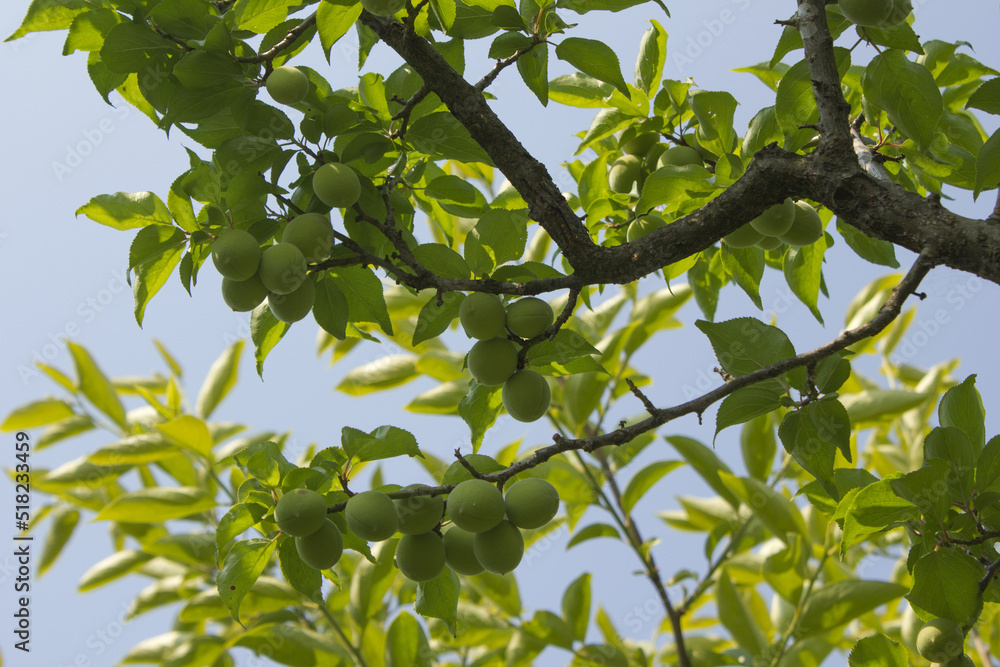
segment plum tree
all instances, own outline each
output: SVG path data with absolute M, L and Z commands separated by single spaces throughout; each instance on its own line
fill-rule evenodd
M 536 478 L 527 478 L 515 482 L 507 491 L 505 495 L 505 510 L 507 519 L 518 528 L 531 529 L 540 528 L 549 522 L 557 513 L 560 503 L 558 492 L 552 484 L 542 479 Z
M 446 563 L 456 573 L 469 576 L 473 576 L 482 573 L 485 569 L 476 558 L 474 550 L 474 539 L 476 534 L 453 525 L 443 534 L 443 543 L 445 547 Z
M 395 552 L 395 564 L 402 574 L 412 581 L 421 582 L 428 581 L 438 576 L 444 568 L 446 561 L 446 551 L 441 536 L 433 532 L 427 532 L 419 534 L 405 534 L 400 539 Z
M 554 314 L 550 305 L 543 300 L 536 297 L 526 297 L 513 302 L 507 307 L 506 316 L 506 327 L 512 333 L 524 339 L 531 339 L 545 331 L 554 322 Z
M 541 418 L 548 410 L 551 398 L 551 391 L 545 378 L 536 371 L 529 369 L 523 369 L 515 373 L 503 384 L 502 393 L 502 402 L 509 415 L 519 422 L 532 422 Z
M 361 3 L 365 10 L 378 16 L 392 16 L 401 10 L 406 6 L 406 0 L 361 0 Z
M 281 294 L 269 293 L 267 298 L 270 311 L 279 321 L 290 323 L 299 321 L 306 317 L 312 309 L 315 301 L 316 289 L 316 284 L 314 280 L 307 277 L 298 288 L 288 294 Z
M 504 518 L 505 506 L 502 493 L 496 486 L 480 479 L 470 479 L 459 483 L 447 497 L 447 515 L 456 526 L 472 533 L 481 533 L 494 527 Z
M 286 295 L 298 289 L 305 280 L 308 268 L 304 255 L 297 247 L 289 243 L 278 243 L 264 249 L 261 255 L 259 269 L 260 280 L 270 293 L 281 295 Z
M 748 222 L 736 230 L 725 236 L 721 240 L 730 247 L 739 249 L 751 247 L 763 240 L 766 237 L 758 231 L 751 225 Z
M 399 532 L 412 535 L 426 533 L 435 528 L 441 521 L 444 511 L 444 500 L 442 496 L 417 495 L 406 498 L 393 499 L 397 517 Z M 403 488 L 410 489 L 427 488 L 426 485 L 413 484 Z
M 361 192 L 361 185 L 356 172 L 350 166 L 339 163 L 327 163 L 318 168 L 313 176 L 312 183 L 313 190 L 318 198 L 327 205 L 337 208 L 343 208 L 352 206 L 359 200 Z
M 689 146 L 683 146 L 680 145 L 669 148 L 658 157 L 657 168 L 662 168 L 666 166 L 672 166 L 703 165 L 702 157 L 696 149 Z
M 325 259 L 329 256 L 334 244 L 334 234 L 332 224 L 327 216 L 317 213 L 305 213 L 294 218 L 286 225 L 281 237 L 281 242 L 292 244 L 300 250 L 308 263 L 315 263 Z
M 473 292 L 464 298 L 459 308 L 459 321 L 468 337 L 484 340 L 495 338 L 504 335 L 506 312 L 502 301 L 497 295 L 481 292 Z
M 246 280 L 238 281 L 227 278 L 223 278 L 221 282 L 221 290 L 224 302 L 235 312 L 248 312 L 259 306 L 267 296 L 268 291 L 261 281 L 259 275 L 255 274 Z
M 656 213 L 652 213 L 638 217 L 629 224 L 626 234 L 626 241 L 631 242 L 643 238 L 655 230 L 666 225 L 667 221 L 664 217 Z
M 296 551 L 303 562 L 307 565 L 318 570 L 323 570 L 331 568 L 341 559 L 344 547 L 342 534 L 337 526 L 329 518 L 324 518 L 318 529 L 306 535 L 295 537 L 295 543 Z
M 952 620 L 945 618 L 936 618 L 926 623 L 918 633 L 915 644 L 918 652 L 924 658 L 933 662 L 944 663 L 962 654 L 965 637 L 961 628 Z
M 778 237 L 783 242 L 794 247 L 800 247 L 813 244 L 823 236 L 823 223 L 815 209 L 805 201 L 796 201 L 795 206 L 795 213 L 792 226 L 783 234 Z
M 223 277 L 238 281 L 248 280 L 257 270 L 261 255 L 260 247 L 256 239 L 250 233 L 243 230 L 233 229 L 222 232 L 212 244 L 212 260 L 216 268 Z
M 520 562 L 524 553 L 524 541 L 520 530 L 510 521 L 502 520 L 494 527 L 486 531 L 478 533 L 474 536 L 473 545 L 476 560 L 488 571 L 497 574 L 505 574 L 514 570 Z
M 265 86 L 269 94 L 276 102 L 286 105 L 294 105 L 304 100 L 309 90 L 309 82 L 305 73 L 293 66 L 281 66 L 274 69 L 266 79 Z
M 766 236 L 776 237 L 786 233 L 792 226 L 796 215 L 795 202 L 790 198 L 786 198 L 783 203 L 770 207 L 759 216 L 751 220 L 749 224 L 760 233 Z
M 353 533 L 364 540 L 375 542 L 386 540 L 396 532 L 398 527 L 398 520 L 394 503 L 386 494 L 376 490 L 370 490 L 356 494 L 349 499 L 344 510 L 344 515 L 348 526 Z
M 893 10 L 893 0 L 840 0 L 839 5 L 841 10 L 848 19 L 862 27 L 879 27 L 891 17 Z
M 467 363 L 470 372 L 478 383 L 485 386 L 500 386 L 517 371 L 518 349 L 516 345 L 507 339 L 498 337 L 492 339 L 478 341 L 469 351 Z
M 616 192 L 626 194 L 632 191 L 633 187 L 638 183 L 641 175 L 641 171 L 642 161 L 636 156 L 627 154 L 613 162 L 609 174 L 609 184 L 611 189 Z
M 326 519 L 327 509 L 326 503 L 322 495 L 310 489 L 300 488 L 291 490 L 283 495 L 275 505 L 274 518 L 279 528 L 284 532 L 295 537 L 300 537 L 308 535 L 318 530 Z

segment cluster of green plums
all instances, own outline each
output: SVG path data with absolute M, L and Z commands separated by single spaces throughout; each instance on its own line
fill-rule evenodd
M 624 143 L 621 147 L 624 155 L 613 162 L 608 173 L 610 190 L 618 193 L 627 194 L 632 192 L 634 187 L 641 190 L 646 177 L 651 173 L 666 166 L 681 166 L 692 165 L 703 166 L 703 156 L 696 148 L 690 145 L 669 146 L 660 142 L 658 133 L 649 132 L 638 135 Z
M 842 12 L 848 19 L 859 26 L 883 29 L 892 28 L 904 22 L 912 11 L 912 0 L 840 0 L 839 5 Z
M 823 236 L 823 224 L 816 210 L 806 202 L 787 199 L 782 203 L 771 207 L 759 216 L 722 239 L 729 247 L 741 249 L 756 246 L 764 250 L 774 250 L 786 244 L 793 247 L 801 247 L 813 244 Z
M 520 530 L 540 528 L 549 522 L 558 511 L 559 499 L 556 489 L 543 479 L 527 478 L 512 484 L 505 495 L 494 485 L 482 479 L 472 479 L 461 482 L 447 496 L 447 515 L 445 501 L 441 496 L 416 495 L 394 500 L 381 491 L 371 490 L 356 494 L 345 504 L 344 517 L 350 530 L 360 538 L 370 542 L 385 541 L 398 532 L 402 534 L 395 551 L 395 564 L 403 575 L 416 582 L 428 581 L 438 576 L 446 565 L 458 574 L 473 575 L 488 571 L 502 575 L 515 569 L 524 555 L 524 541 Z M 303 563 L 317 569 L 328 569 L 338 562 L 343 552 L 343 536 L 335 524 L 326 517 L 327 510 L 323 496 L 309 489 L 295 489 L 282 496 L 275 508 L 274 517 L 279 529 L 295 538 L 296 549 Z M 419 489 L 422 485 L 410 485 L 406 489 Z M 442 522 L 450 520 L 442 533 Z
M 472 292 L 462 302 L 459 312 L 460 323 L 468 336 L 477 340 L 468 353 L 466 366 L 478 384 L 486 386 L 502 386 L 502 402 L 509 415 L 520 422 L 534 422 L 547 412 L 551 397 L 547 381 L 539 372 L 526 368 L 518 370 L 519 345 L 508 336 L 508 332 L 519 341 L 532 339 L 546 331 L 554 322 L 554 312 L 547 302 L 535 297 L 520 298 L 505 307 L 501 299 L 492 293 Z

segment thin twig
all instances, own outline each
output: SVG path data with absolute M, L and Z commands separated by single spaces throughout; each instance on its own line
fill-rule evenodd
M 290 47 L 299 37 L 316 24 L 316 14 L 314 13 L 290 30 L 285 37 L 266 52 L 252 56 L 242 56 L 234 58 L 237 62 L 248 63 L 269 63 L 284 50 Z

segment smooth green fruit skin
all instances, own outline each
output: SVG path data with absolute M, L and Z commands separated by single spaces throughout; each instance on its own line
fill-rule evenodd
M 884 29 L 894 27 L 900 25 L 906 21 L 913 9 L 911 0 L 893 0 L 893 6 L 889 16 L 879 27 Z
M 341 558 L 343 551 L 343 537 L 338 527 L 328 519 L 324 519 L 319 529 L 308 535 L 295 538 L 295 546 L 300 559 L 307 565 L 318 570 L 324 570 L 333 567 Z
M 822 221 L 815 209 L 806 202 L 799 201 L 795 203 L 796 209 L 792 227 L 784 234 L 778 236 L 783 242 L 794 247 L 803 247 L 817 242 L 824 234 Z
M 314 173 L 312 183 L 313 189 L 317 197 L 326 204 L 332 207 L 343 208 L 352 206 L 359 200 L 361 192 L 361 186 L 359 178 L 352 168 L 346 165 L 338 163 L 329 163 L 322 166 Z
M 658 229 L 666 225 L 667 221 L 661 216 L 654 213 L 650 213 L 631 222 L 628 227 L 626 235 L 626 241 L 631 242 L 643 238 Z
M 227 230 L 222 232 L 212 244 L 211 249 L 213 262 L 217 270 L 223 277 L 238 281 L 248 280 L 257 271 L 261 255 L 260 247 L 257 241 L 250 233 L 243 230 Z
M 975 667 L 975 664 L 969 656 L 963 653 L 963 654 L 943 664 L 941 667 Z
M 758 243 L 765 237 L 748 223 L 733 232 L 723 237 L 722 241 L 732 248 L 741 249 L 750 247 Z
M 526 297 L 513 302 L 508 306 L 506 314 L 506 327 L 512 333 L 524 339 L 531 339 L 545 331 L 554 321 L 554 313 L 548 303 L 536 297 Z
M 482 573 L 485 569 L 476 558 L 474 551 L 474 539 L 476 534 L 462 529 L 457 526 L 453 526 L 445 532 L 443 538 L 446 554 L 446 564 L 456 573 L 468 576 L 473 576 Z
M 784 245 L 780 238 L 770 236 L 766 236 L 755 245 L 765 251 L 774 250 Z
M 917 634 L 916 647 L 919 654 L 929 661 L 944 663 L 962 654 L 964 643 L 964 635 L 958 625 L 949 619 L 937 618 L 926 623 Z
M 670 148 L 661 155 L 657 163 L 657 168 L 662 168 L 666 166 L 683 166 L 692 165 L 703 166 L 703 159 L 696 149 L 689 146 L 676 146 Z
M 286 226 L 282 234 L 281 242 L 292 244 L 300 250 L 308 263 L 315 263 L 328 258 L 334 245 L 334 233 L 332 225 L 327 216 L 317 213 L 305 213 L 294 218 Z
M 311 312 L 315 299 L 316 289 L 314 280 L 307 278 L 298 289 L 286 295 L 274 294 L 268 294 L 268 306 L 275 318 L 282 322 L 291 323 L 299 321 L 306 317 Z
M 428 532 L 435 528 L 441 521 L 444 511 L 444 499 L 440 496 L 429 496 L 424 495 L 393 500 L 396 512 L 399 532 L 406 534 L 416 535 Z M 407 489 L 428 488 L 424 485 L 416 484 L 405 487 Z
M 625 154 L 643 156 L 651 150 L 653 146 L 657 144 L 659 140 L 659 135 L 655 133 L 644 133 L 636 136 L 631 139 L 622 146 L 622 150 Z
M 352 496 L 348 501 L 344 511 L 346 521 L 350 530 L 359 537 L 368 541 L 382 541 L 387 539 L 395 533 L 398 527 L 398 521 L 394 504 L 390 498 L 382 492 L 370 490 Z
M 519 422 L 534 422 L 540 418 L 547 412 L 551 398 L 550 390 L 545 378 L 535 371 L 528 369 L 517 372 L 504 383 L 501 394 L 503 404 L 509 415 Z
M 839 4 L 842 11 L 847 18 L 859 26 L 868 27 L 878 27 L 891 16 L 893 8 L 893 0 L 840 0 Z
M 524 541 L 520 531 L 514 524 L 504 519 L 495 527 L 488 531 L 476 534 L 473 541 L 475 557 L 485 569 L 496 574 L 505 574 L 515 569 L 522 559 L 524 551 Z
M 245 281 L 237 281 L 227 278 L 222 279 L 221 289 L 224 302 L 235 312 L 248 312 L 260 305 L 269 293 L 256 273 Z
M 766 236 L 776 237 L 786 233 L 792 227 L 796 213 L 795 204 L 789 197 L 784 202 L 769 208 L 749 223 L 755 230 Z
M 362 0 L 361 3 L 364 9 L 370 13 L 380 16 L 393 16 L 405 6 L 405 0 Z
M 545 480 L 537 478 L 526 478 L 515 483 L 508 490 L 505 496 L 505 507 L 507 519 L 517 527 L 525 529 L 533 529 L 541 527 L 548 523 L 557 513 L 559 506 L 559 498 L 558 493 L 554 486 Z
M 420 534 L 406 534 L 400 539 L 396 549 L 395 556 L 396 564 L 401 573 L 410 580 L 418 582 L 428 581 L 438 576 L 444 568 L 446 560 L 445 547 L 440 536 L 432 532 L 428 532 Z
M 261 281 L 269 292 L 281 295 L 288 294 L 299 288 L 305 280 L 307 273 L 307 265 L 301 250 L 289 243 L 279 243 L 265 248 L 261 256 L 259 274 Z
M 275 506 L 274 517 L 279 529 L 294 537 L 300 537 L 308 535 L 318 530 L 326 519 L 327 510 L 325 501 L 322 495 L 310 489 L 294 489 L 284 494 Z
M 500 337 L 487 340 L 478 341 L 470 350 L 467 360 L 468 369 L 478 384 L 486 386 L 500 386 L 517 371 L 518 348 L 511 341 Z
M 638 182 L 641 172 L 641 162 L 639 158 L 633 155 L 626 155 L 613 163 L 609 173 L 609 186 L 613 191 L 618 193 L 627 194 L 631 192 L 634 184 Z
M 502 301 L 497 295 L 479 292 L 473 292 L 464 298 L 459 309 L 459 321 L 468 337 L 485 340 L 503 336 L 506 318 L 506 311 Z
M 273 70 L 266 80 L 265 86 L 272 99 L 281 104 L 294 105 L 304 100 L 309 90 L 309 83 L 306 74 L 293 66 L 281 66 Z
M 505 513 L 505 506 L 502 494 L 497 487 L 484 480 L 472 479 L 461 482 L 453 489 L 447 498 L 447 512 L 449 517 L 456 526 L 472 533 L 484 532 L 494 527 L 502 520 Z

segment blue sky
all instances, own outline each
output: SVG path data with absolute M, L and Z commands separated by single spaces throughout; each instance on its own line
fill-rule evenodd
M 212 361 L 236 338 L 248 336 L 247 315 L 230 313 L 222 303 L 215 273 L 208 269 L 191 298 L 174 277 L 150 305 L 142 330 L 135 325 L 125 271 L 132 232 L 118 232 L 72 215 L 76 208 L 95 194 L 151 190 L 164 197 L 171 180 L 186 167 L 185 143 L 178 132 L 168 140 L 135 109 L 104 105 L 86 76 L 84 56 L 60 57 L 63 31 L 0 44 L 0 77 L 3 151 L 0 229 L 0 277 L 7 313 L 0 323 L 0 412 L 57 391 L 30 367 L 37 358 L 68 371 L 72 364 L 62 343 L 67 338 L 86 346 L 110 375 L 144 374 L 164 368 L 151 342 L 157 338 L 182 362 L 192 400 Z M 388 393 L 357 399 L 333 391 L 346 369 L 392 352 L 366 345 L 332 369 L 314 354 L 315 326 L 308 320 L 295 326 L 267 360 L 263 382 L 256 377 L 251 354 L 244 352 L 240 383 L 214 417 L 245 423 L 253 430 L 292 430 L 290 459 L 310 443 L 336 444 L 344 424 L 368 430 L 389 422 L 413 431 L 422 448 L 444 458 L 469 439 L 461 420 L 415 416 L 397 409 L 431 384 L 420 380 Z M 785 0 L 671 2 L 672 20 L 651 4 L 618 14 L 581 17 L 578 35 L 604 39 L 616 47 L 628 78 L 647 17 L 657 18 L 670 34 L 665 77 L 692 78 L 703 89 L 732 91 L 740 101 L 737 129 L 774 98 L 755 78 L 729 70 L 769 59 L 780 30 L 772 21 L 791 15 L 795 3 Z M 134 576 L 85 595 L 74 592 L 80 575 L 112 548 L 104 525 L 83 521 L 61 560 L 32 590 L 33 638 L 30 660 L 12 650 L 10 640 L 0 641 L 0 652 L 11 665 L 109 665 L 144 637 L 167 630 L 173 608 L 124 623 L 124 607 L 146 582 Z M 993 354 L 1000 300 L 996 286 L 940 268 L 925 281 L 927 300 L 921 305 L 907 355 L 910 363 L 927 366 L 959 355 L 963 359 L 957 377 L 980 372 L 979 385 L 988 406 L 1000 399 L 1000 380 Z M 562 530 L 553 543 L 535 553 L 518 572 L 526 607 L 558 610 L 563 587 L 584 569 L 594 572 L 595 595 L 624 633 L 646 639 L 660 619 L 653 592 L 644 579 L 631 574 L 639 566 L 625 548 L 605 540 L 564 552 Z M 762 288 L 763 315 L 733 288 L 723 299 L 719 314 L 776 317 L 800 351 L 824 342 L 838 333 L 845 306 L 863 285 L 884 272 L 854 259 L 841 243 L 831 252 L 826 276 L 832 298 L 820 306 L 829 324 L 825 330 L 789 294 L 779 275 L 769 273 Z M 587 127 L 593 112 L 556 106 L 543 109 L 510 69 L 490 89 L 499 99 L 493 106 L 564 187 L 568 180 L 560 166 L 576 148 L 574 133 Z M 635 364 L 655 380 L 648 394 L 659 405 L 677 404 L 716 364 L 707 341 L 691 326 L 659 335 Z M 924 38 L 969 41 L 983 62 L 1000 66 L 996 3 L 981 1 L 916 0 L 917 31 Z M 675 507 L 674 495 L 708 493 L 688 474 L 673 474 L 635 509 L 644 534 L 665 539 L 654 552 L 667 573 L 686 567 L 702 571 L 701 540 L 669 533 L 653 512 Z M 352 33 L 334 49 L 329 67 L 316 43 L 294 61 L 323 71 L 335 88 L 353 85 L 356 75 L 356 42 Z M 505 419 L 489 436 L 482 452 L 489 454 L 520 437 L 524 448 L 546 443 L 551 435 L 540 423 L 528 426 Z M 61 444 L 32 456 L 33 467 L 47 469 L 92 450 L 108 440 L 86 438 Z M 710 443 L 714 418 L 709 414 L 703 427 L 692 417 L 660 429 L 663 435 L 682 433 Z M 16 29 L 27 5 L 10 2 L 0 5 L 0 30 L 6 36 Z M 393 462 L 386 467 L 387 479 L 404 483 L 427 480 L 409 463 Z M 719 455 L 739 468 L 738 429 L 732 429 L 716 442 Z M 0 609 L 12 611 L 10 556 L 0 558 Z M 472 78 L 491 66 L 485 57 L 486 41 L 468 47 L 467 60 Z M 977 204 L 962 194 L 954 210 L 983 218 L 993 206 L 989 194 Z M 366 69 L 388 72 L 399 63 L 381 44 L 374 49 Z M 676 456 L 668 444 L 659 440 L 644 461 Z M 548 651 L 539 664 L 563 664 L 566 656 Z M 680 313 L 688 324 L 699 316 L 692 303 Z M 867 61 L 875 52 L 859 46 L 854 62 Z M 659 278 L 649 278 L 642 288 L 660 288 Z M 987 423 L 997 432 L 995 412 Z M 466 343 L 453 335 L 456 350 Z

